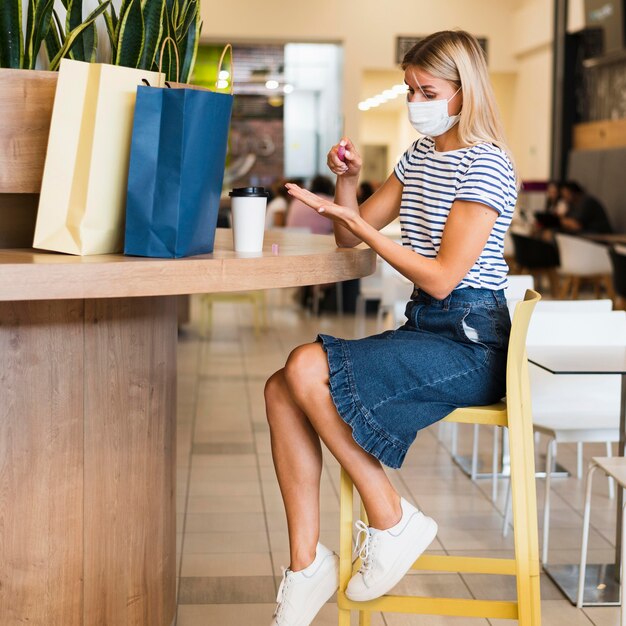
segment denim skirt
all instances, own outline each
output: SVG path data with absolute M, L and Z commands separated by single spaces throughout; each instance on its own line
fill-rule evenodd
M 419 289 L 414 292 L 405 310 L 407 321 L 400 329 L 357 340 L 345 340 L 321 333 L 318 338 L 327 354 L 330 373 L 330 392 L 339 415 L 351 427 L 354 440 L 366 451 L 390 468 L 399 468 L 418 431 L 440 420 L 459 407 L 490 404 L 499 401 L 505 394 L 506 363 L 510 324 L 510 318 L 503 291 L 473 288 L 456 289 L 444 300 L 437 300 Z

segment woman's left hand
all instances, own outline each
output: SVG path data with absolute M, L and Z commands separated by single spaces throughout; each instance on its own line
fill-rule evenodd
M 315 194 L 292 183 L 285 184 L 290 195 L 306 204 L 319 213 L 347 228 L 353 232 L 360 219 L 360 215 L 357 209 L 339 205 L 329 200 L 320 197 Z

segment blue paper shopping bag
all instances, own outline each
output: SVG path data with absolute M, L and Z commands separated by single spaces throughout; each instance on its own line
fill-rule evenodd
M 139 86 L 137 92 L 131 148 L 127 193 L 125 240 L 124 252 L 129 255 L 175 258 L 212 252 L 222 187 L 233 96 L 196 88 L 159 88 Z

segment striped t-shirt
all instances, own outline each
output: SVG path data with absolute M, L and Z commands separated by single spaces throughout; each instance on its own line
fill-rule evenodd
M 472 287 L 477 288 L 502 289 L 506 287 L 508 267 L 503 256 L 504 236 L 510 224 L 517 196 L 515 173 L 508 157 L 501 149 L 491 144 L 483 143 L 449 152 L 436 152 L 433 138 L 421 137 L 405 153 L 397 164 L 394 171 L 403 186 L 400 216 L 403 243 L 427 258 L 435 258 L 438 253 L 444 226 L 454 200 L 477 202 L 488 206 L 497 211 L 498 217 L 484 249 L 474 265 L 456 288 Z

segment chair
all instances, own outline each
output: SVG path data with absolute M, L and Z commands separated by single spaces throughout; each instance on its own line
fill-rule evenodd
M 613 298 L 613 288 L 611 280 L 611 263 L 607 246 L 587 240 L 581 237 L 557 233 L 555 236 L 559 252 L 560 264 L 559 274 L 563 281 L 560 296 L 563 300 L 571 294 L 571 299 L 577 299 L 581 281 L 591 281 L 594 286 L 594 294 L 597 299 L 600 295 L 601 287 L 605 290 L 608 296 Z
M 626 308 L 626 246 L 615 245 L 609 250 L 609 254 L 613 271 L 613 285 L 615 297 L 615 302 L 616 308 Z
M 557 247 L 553 244 L 534 237 L 516 232 L 511 232 L 511 238 L 513 242 L 515 260 L 520 272 L 526 274 L 534 275 L 536 284 L 541 276 L 547 276 L 550 284 L 551 293 L 553 297 L 557 297 L 558 293 L 559 280 L 557 270 L 559 263 L 559 253 Z
M 508 285 L 505 294 L 511 317 L 518 302 L 524 299 L 526 291 L 534 288 L 534 278 L 529 275 L 508 276 Z M 494 428 L 493 435 L 492 464 L 491 476 L 492 480 L 492 501 L 496 501 L 497 497 L 498 483 L 499 429 Z M 472 451 L 469 473 L 470 478 L 475 481 L 478 477 L 479 465 L 479 452 L 480 424 L 474 424 L 473 430 Z M 448 425 L 452 428 L 451 439 L 451 452 L 453 459 L 465 469 L 468 463 L 463 456 L 463 463 L 458 455 L 458 424 L 453 423 Z M 441 439 L 441 433 L 445 423 L 439 422 L 439 439 Z M 502 445 L 507 445 L 505 440 Z
M 517 601 L 495 601 L 459 598 L 410 597 L 389 595 L 367 602 L 353 602 L 346 597 L 345 590 L 353 571 L 351 557 L 353 510 L 353 485 L 347 472 L 342 468 L 340 486 L 340 584 L 337 596 L 339 611 L 339 626 L 349 626 L 351 610 L 359 611 L 361 626 L 370 624 L 371 611 L 509 619 L 517 619 L 522 626 L 541 626 L 538 544 L 535 485 L 534 452 L 527 363 L 525 345 L 528 326 L 534 306 L 541 297 L 537 292 L 528 290 L 524 301 L 519 304 L 514 317 L 507 362 L 507 402 L 489 406 L 458 409 L 445 418 L 449 422 L 489 424 L 495 426 L 506 426 L 510 429 L 511 455 L 515 528 L 515 559 L 465 557 L 423 554 L 413 565 L 412 569 L 515 576 L 517 583 Z
M 594 457 L 589 465 L 586 480 L 585 492 L 586 496 L 584 510 L 580 565 L 577 598 L 577 607 L 582 609 L 584 596 L 588 539 L 590 522 L 591 494 L 593 474 L 599 467 L 610 479 L 615 480 L 621 489 L 626 489 L 626 457 Z M 626 577 L 624 573 L 624 565 L 626 558 L 626 499 L 622 508 L 621 549 L 621 559 L 622 569 L 620 577 L 620 595 L 621 599 L 620 616 L 620 626 L 626 626 Z
M 253 309 L 253 324 L 255 335 L 258 339 L 262 329 L 267 329 L 267 316 L 266 291 L 251 291 L 224 293 L 202 294 L 201 298 L 202 308 L 202 314 L 201 323 L 203 330 L 203 337 L 209 337 L 212 324 L 213 303 L 222 302 L 235 303 L 246 302 L 252 305 Z
M 551 482 L 559 443 L 607 443 L 607 454 L 611 453 L 610 444 L 619 441 L 620 391 L 620 376 L 554 375 L 531 364 L 530 369 L 531 390 L 534 430 L 548 437 L 545 472 L 546 478 L 544 505 L 542 560 L 544 565 L 548 562 Z M 617 310 L 599 313 L 535 313 L 528 334 L 527 346 L 626 345 L 626 313 Z M 509 494 L 507 494 L 503 535 L 507 534 L 509 520 Z M 614 488 L 610 482 L 609 489 Z

